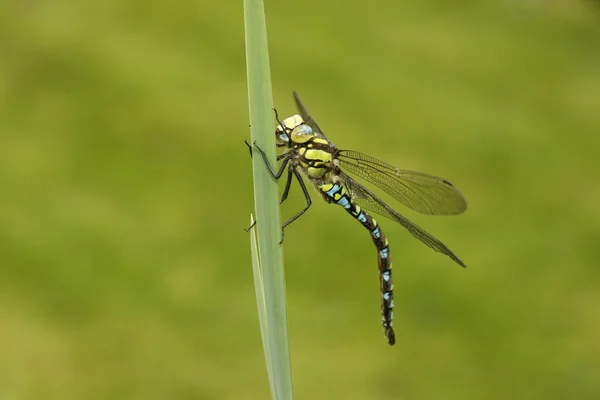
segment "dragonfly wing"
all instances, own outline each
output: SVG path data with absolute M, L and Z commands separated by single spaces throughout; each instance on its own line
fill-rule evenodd
M 310 114 L 302 100 L 297 92 L 293 90 L 293 95 L 297 108 L 299 112 L 306 124 L 312 128 L 314 133 L 322 137 L 327 140 L 328 140 L 326 136 L 321 129 L 318 124 Z
M 338 158 L 340 167 L 357 175 L 378 187 L 406 206 L 420 213 L 432 215 L 455 215 L 463 213 L 467 207 L 467 202 L 459 190 L 448 181 L 442 178 L 420 172 L 398 169 L 389 164 L 359 152 L 350 150 L 340 150 Z
M 434 250 L 448 256 L 454 261 L 463 267 L 467 267 L 446 245 L 391 208 L 369 190 L 355 181 L 347 175 L 340 173 L 340 176 L 345 183 L 347 188 L 350 193 L 352 198 L 358 205 L 367 210 L 393 220 L 399 223 L 409 231 L 416 238 Z

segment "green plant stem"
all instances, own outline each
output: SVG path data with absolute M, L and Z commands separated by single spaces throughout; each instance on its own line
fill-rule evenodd
M 292 386 L 287 327 L 285 281 L 282 250 L 280 244 L 281 227 L 277 183 L 270 174 L 261 157 L 256 154 L 253 158 L 253 170 L 255 211 L 257 220 L 253 251 L 259 255 L 254 258 L 255 281 L 265 356 L 271 389 L 273 399 L 292 399 Z M 246 53 L 250 119 L 252 143 L 256 142 L 266 153 L 271 163 L 275 165 L 275 145 L 272 92 L 271 88 L 269 62 L 263 0 L 244 0 Z

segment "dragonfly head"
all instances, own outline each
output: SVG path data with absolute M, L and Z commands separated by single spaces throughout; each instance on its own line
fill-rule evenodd
M 299 143 L 303 143 L 310 139 L 314 135 L 311 127 L 306 124 L 300 115 L 294 115 L 283 120 L 281 124 L 277 126 L 275 133 L 277 141 L 281 143 L 290 144 L 292 142 Z

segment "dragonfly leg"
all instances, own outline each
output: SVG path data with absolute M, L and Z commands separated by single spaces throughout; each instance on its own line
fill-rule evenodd
M 251 158 L 253 154 L 252 151 L 252 145 L 249 144 L 247 140 L 244 140 L 244 141 L 248 148 L 250 153 Z M 286 152 L 277 156 L 277 161 L 279 161 L 287 156 Z M 278 147 L 282 147 L 286 146 L 285 144 L 281 143 L 277 143 L 276 146 Z
M 284 202 L 286 199 L 288 195 L 292 179 L 292 170 L 290 169 L 289 171 L 285 189 L 281 199 L 280 204 Z M 256 225 L 256 221 L 254 221 L 249 227 L 244 229 L 246 233 Z
M 278 113 L 276 109 L 277 108 L 273 108 L 274 114 L 275 112 L 275 117 L 279 125 L 281 126 L 285 133 L 286 129 L 282 122 L 279 118 Z
M 246 231 L 244 232 L 249 232 L 256 224 L 256 219 L 249 227 L 244 229 Z
M 291 168 L 288 173 L 288 177 L 282 198 L 280 202 L 281 204 L 287 198 L 291 186 L 292 174 L 295 176 L 299 183 L 304 194 L 307 204 L 301 211 L 291 218 L 282 225 L 282 232 L 280 244 L 283 244 L 285 228 L 297 219 L 309 209 L 312 203 L 309 193 L 301 176 L 295 169 Z M 249 147 L 253 147 L 260 153 L 272 176 L 276 179 L 280 179 L 291 158 L 286 158 L 285 154 L 278 156 L 278 160 L 283 159 L 283 161 L 278 171 L 275 171 L 263 150 L 254 142 L 254 146 L 251 146 L 246 143 Z M 248 229 L 252 229 L 251 225 Z
M 286 199 L 288 195 L 291 183 L 292 177 L 292 172 L 293 171 L 289 170 L 288 177 L 285 188 L 284 192 L 280 201 L 280 204 L 284 202 Z M 281 154 L 277 156 L 277 161 L 279 161 L 287 156 L 287 154 Z M 250 152 L 251 158 L 252 156 L 252 147 L 246 140 L 245 143 L 248 147 Z M 247 231 L 252 228 L 253 225 L 246 229 L 246 231 Z
M 292 170 L 290 169 L 289 171 L 287 180 L 284 192 L 280 201 L 280 204 L 284 202 L 286 199 L 288 195 L 291 184 L 292 178 Z M 249 232 L 256 224 L 256 219 L 249 227 L 245 228 L 245 232 Z
M 275 171 L 263 150 L 254 142 L 254 146 L 253 146 L 261 155 L 271 174 L 274 178 L 278 180 L 282 175 L 290 159 L 288 158 L 283 157 L 283 161 L 278 171 Z M 279 161 L 279 156 L 278 159 Z
M 254 143 L 254 147 L 258 150 L 267 166 L 270 173 L 276 180 L 280 179 L 282 175 L 284 170 L 288 164 L 290 160 L 289 158 L 285 158 L 287 154 L 282 154 L 277 157 L 277 161 L 284 160 L 279 170 L 277 171 L 274 170 L 271 165 L 262 149 Z M 290 168 L 286 185 L 280 204 L 286 199 L 290 188 L 292 176 L 292 171 Z M 246 140 L 245 142 L 249 149 L 252 158 L 252 151 L 253 147 Z M 252 225 L 245 229 L 246 232 L 253 228 L 256 223 L 256 220 Z
M 307 211 L 310 207 L 312 203 L 310 196 L 303 180 L 300 174 L 294 169 L 292 171 L 296 177 L 300 185 L 305 197 L 307 205 L 298 213 L 287 221 L 282 225 L 282 231 L 280 245 L 283 243 L 284 237 L 285 228 L 297 219 Z
M 247 142 L 249 141 L 245 140 L 244 141 L 247 146 L 248 147 L 251 158 L 252 158 L 252 146 Z
M 293 176 L 293 171 L 294 170 L 290 169 L 288 171 L 288 176 L 282 197 L 280 201 L 280 204 L 282 204 L 287 198 L 290 189 Z

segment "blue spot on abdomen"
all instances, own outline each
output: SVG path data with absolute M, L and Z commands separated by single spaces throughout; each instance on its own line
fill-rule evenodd
M 334 186 L 328 191 L 325 193 L 331 198 L 333 198 L 334 194 L 335 194 L 340 191 L 340 187 L 338 184 L 334 184 Z
M 366 217 L 364 213 L 362 211 L 357 217 L 357 219 L 361 222 L 366 222 Z
M 389 248 L 388 249 L 387 247 L 383 249 L 379 252 L 382 259 L 383 257 L 384 259 L 388 257 L 389 249 Z
M 336 203 L 347 209 L 351 207 L 351 205 L 347 197 L 346 196 L 342 196 Z

